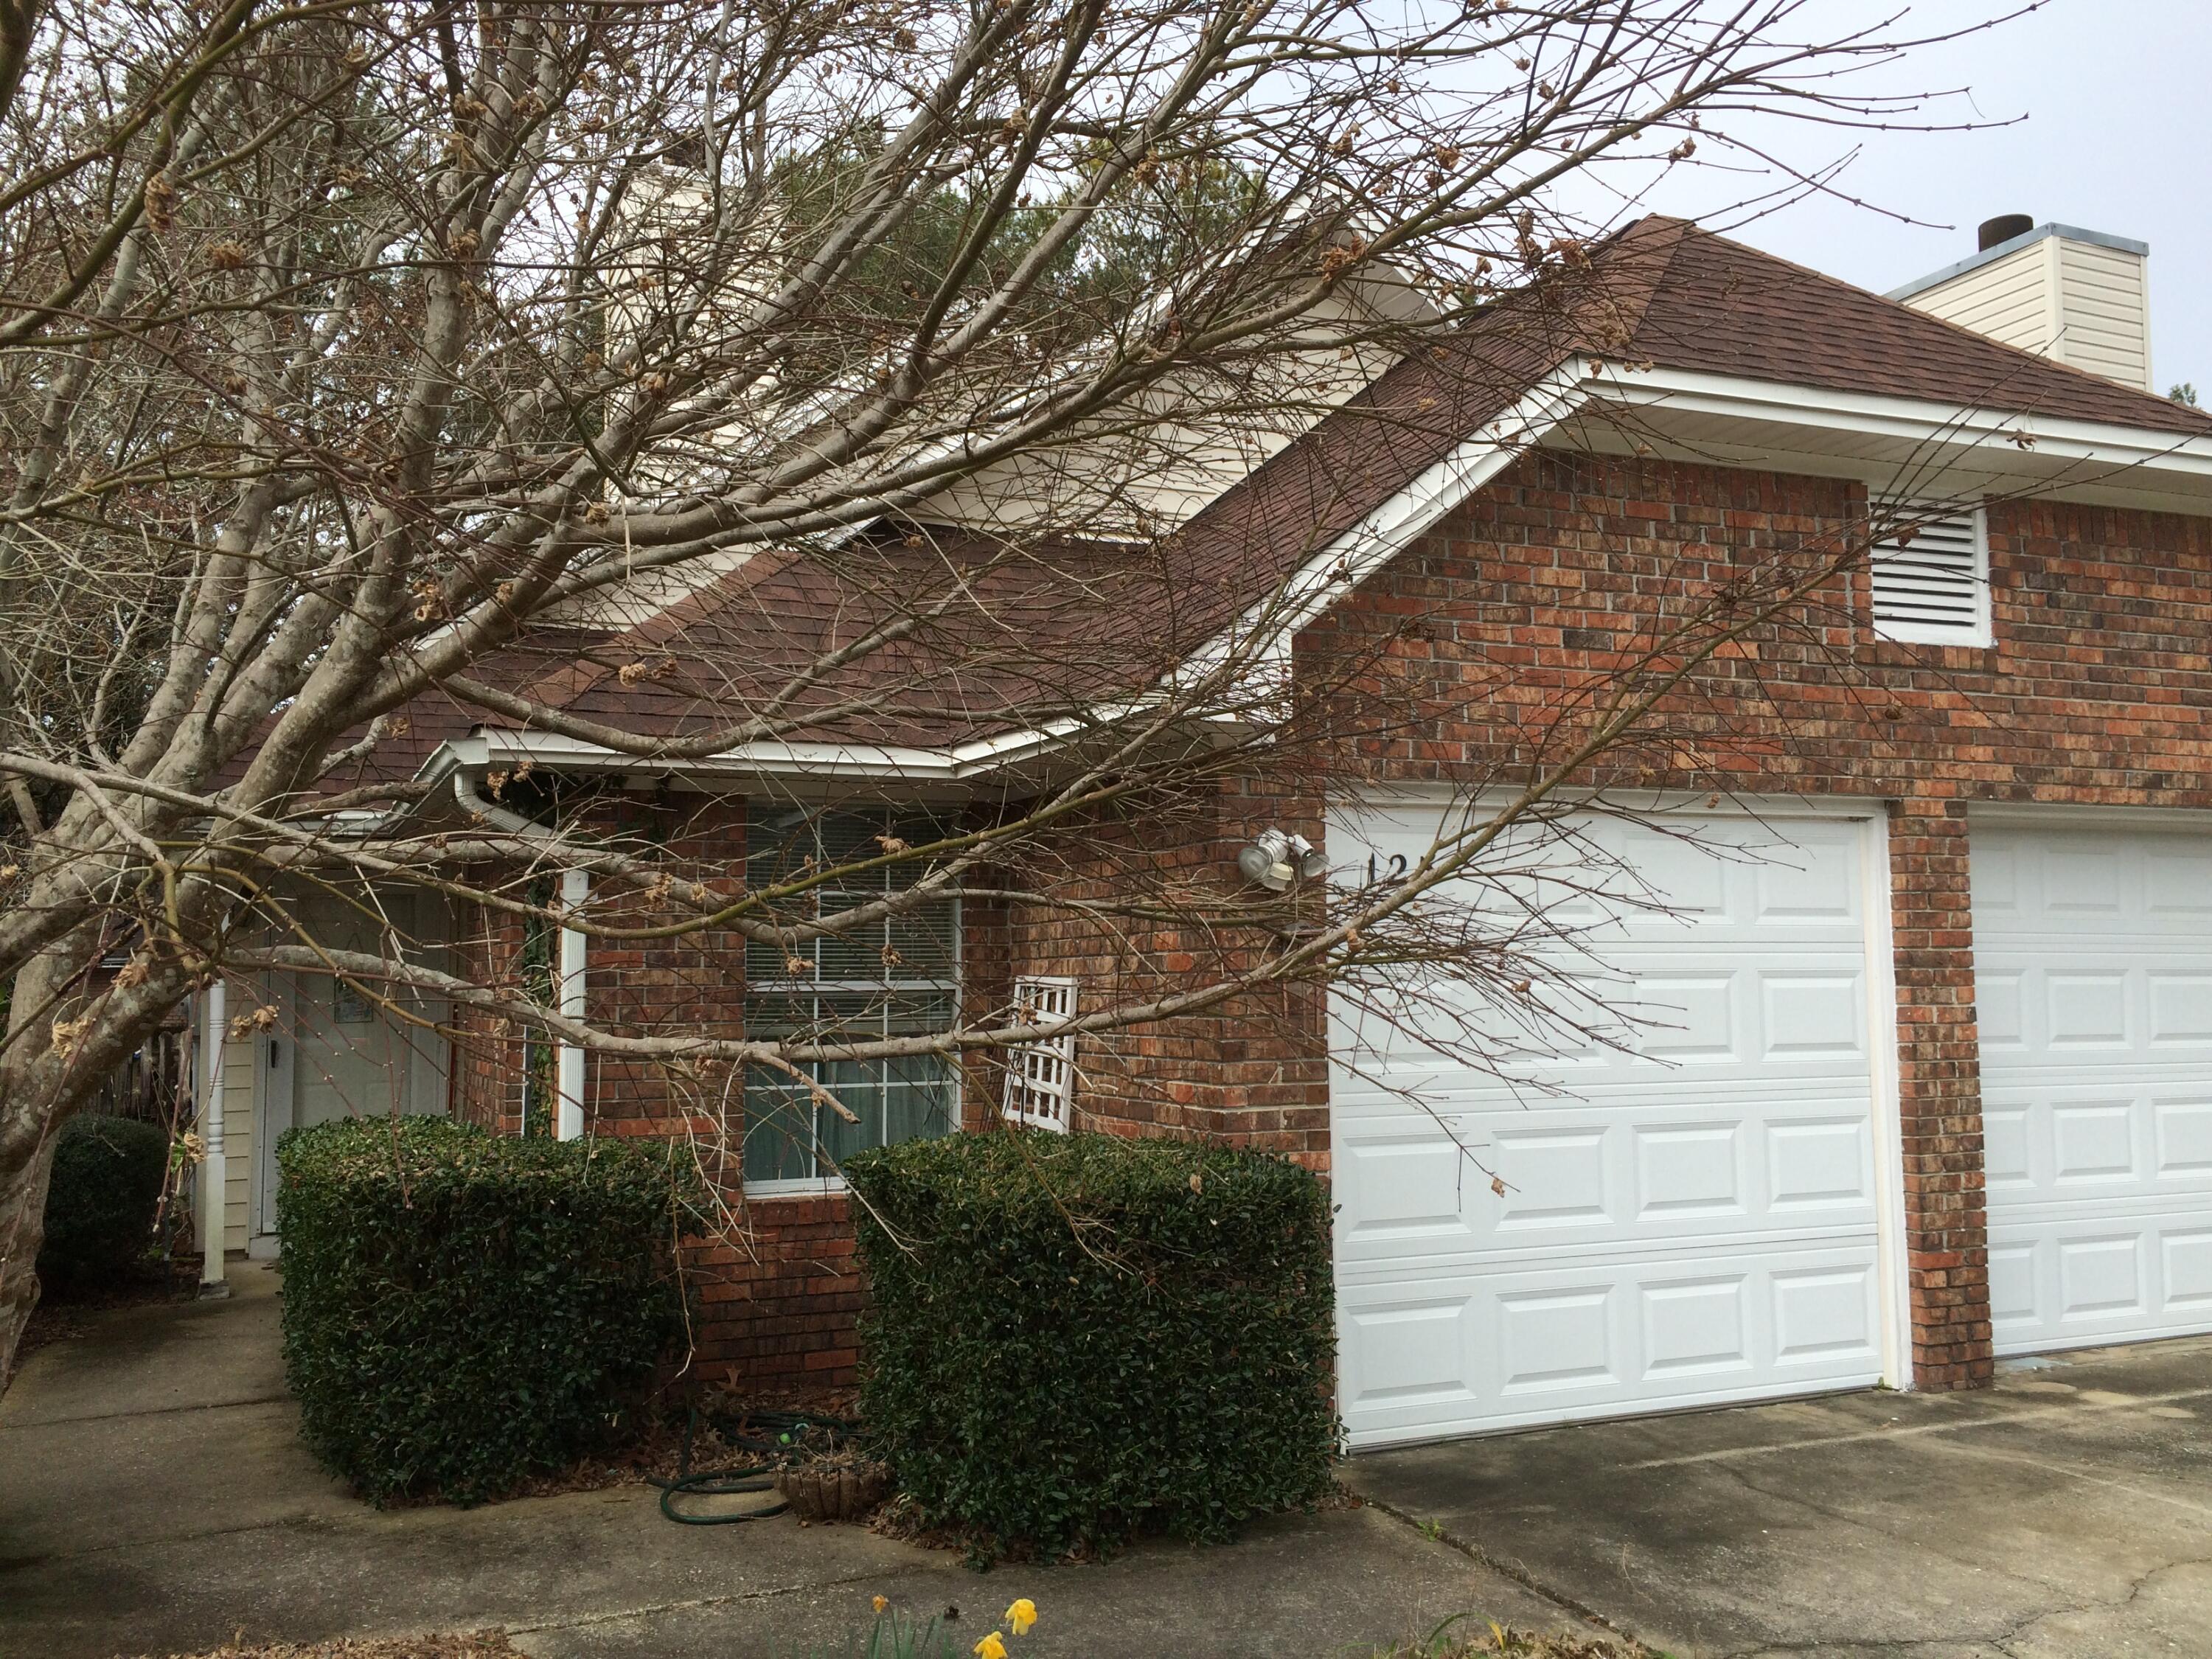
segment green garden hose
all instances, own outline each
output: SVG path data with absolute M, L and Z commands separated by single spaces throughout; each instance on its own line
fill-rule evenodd
M 785 1512 L 789 1504 L 781 1500 L 769 1507 L 724 1514 L 685 1513 L 676 1506 L 679 1498 L 712 1498 L 774 1491 L 777 1473 L 792 1461 L 792 1455 L 808 1434 L 824 1434 L 833 1446 L 853 1435 L 858 1425 L 849 1420 L 814 1414 L 770 1411 L 744 1413 L 722 1437 L 728 1444 L 772 1461 L 767 1465 L 696 1471 L 690 1469 L 693 1437 L 701 1414 L 695 1406 L 688 1413 L 678 1470 L 672 1480 L 647 1477 L 660 1492 L 659 1506 L 664 1517 L 679 1524 L 699 1526 L 733 1524 L 769 1518 Z

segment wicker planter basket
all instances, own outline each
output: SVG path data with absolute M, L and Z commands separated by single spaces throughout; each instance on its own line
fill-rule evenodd
M 884 1464 L 866 1462 L 820 1462 L 787 1467 L 776 1474 L 775 1486 L 789 1504 L 792 1513 L 805 1521 L 833 1522 L 863 1519 L 890 1496 L 890 1471 Z

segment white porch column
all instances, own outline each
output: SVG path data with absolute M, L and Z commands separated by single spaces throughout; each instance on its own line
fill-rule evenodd
M 557 1042 L 556 1054 L 556 1138 L 562 1140 L 574 1139 L 583 1134 L 586 1050 L 564 1038 Z M 579 929 L 563 926 L 559 937 L 558 1011 L 566 1018 L 580 1020 L 586 1017 L 586 935 Z M 589 872 L 571 869 L 562 873 L 561 894 L 563 912 L 580 912 L 589 896 Z
M 200 1106 L 201 1133 L 204 1144 L 201 1208 L 204 1261 L 199 1293 L 204 1297 L 227 1296 L 225 1242 L 227 1231 L 227 1172 L 224 1121 L 224 1059 L 227 1034 L 227 986 L 218 976 L 204 994 L 202 1089 Z

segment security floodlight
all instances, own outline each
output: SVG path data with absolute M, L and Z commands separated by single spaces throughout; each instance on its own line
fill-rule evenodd
M 1276 892 L 1285 891 L 1299 880 L 1316 878 L 1326 872 L 1326 855 L 1300 835 L 1271 828 L 1261 832 L 1252 843 L 1240 851 L 1237 860 L 1240 872 L 1249 880 Z

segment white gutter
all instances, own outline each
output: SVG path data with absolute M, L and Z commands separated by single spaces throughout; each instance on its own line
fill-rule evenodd
M 220 975 L 203 993 L 203 1040 L 205 1049 L 199 1115 L 204 1152 L 202 1164 L 202 1225 L 203 1263 L 199 1294 L 205 1297 L 220 1297 L 230 1293 L 226 1278 L 227 1187 L 224 1115 L 225 1053 L 227 1032 L 227 984 Z
M 556 1136 L 562 1141 L 580 1138 L 584 1131 L 585 1050 L 565 1039 L 556 1039 Z M 560 929 L 556 981 L 559 1011 L 564 1017 L 580 1020 L 587 1015 L 586 983 L 587 937 L 581 930 L 564 926 Z M 484 798 L 475 789 L 466 770 L 456 769 L 453 775 L 453 795 L 462 810 L 509 833 L 555 848 L 562 844 L 556 832 Z M 564 912 L 580 912 L 589 896 L 589 873 L 571 868 L 562 872 L 560 903 Z

